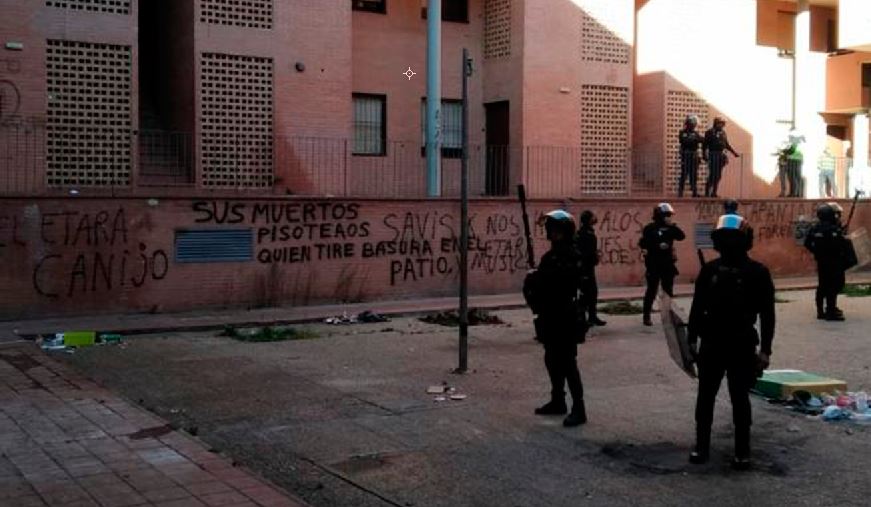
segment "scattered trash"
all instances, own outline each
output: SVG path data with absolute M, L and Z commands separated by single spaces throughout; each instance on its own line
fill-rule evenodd
M 810 393 L 819 395 L 823 393 L 842 392 L 847 391 L 847 384 L 842 381 L 799 370 L 766 370 L 762 377 L 758 379 L 754 388 L 759 393 L 769 398 L 784 400 L 789 400 L 793 398 L 793 393 L 800 391 L 806 391 Z
M 357 315 L 357 321 L 364 323 L 379 323 L 388 322 L 391 320 L 387 317 L 379 314 L 368 310 L 361 313 Z
M 442 394 L 446 392 L 447 388 L 447 386 L 443 385 L 439 385 L 435 386 L 429 386 L 427 389 L 427 393 L 430 394 Z
M 788 432 L 795 433 L 800 432 L 800 428 L 799 427 L 794 425 L 790 425 L 787 429 Z
M 468 395 L 464 394 L 451 394 L 449 399 L 456 401 L 461 401 L 466 399 Z
M 840 407 L 832 405 L 825 408 L 822 414 L 822 419 L 826 421 L 830 421 L 845 420 L 851 417 L 850 411 Z
M 495 325 L 504 324 L 503 320 L 497 316 L 492 314 L 485 310 L 474 308 L 468 311 L 468 322 L 470 326 L 487 325 Z M 422 317 L 419 320 L 426 323 L 435 324 L 450 327 L 458 327 L 460 323 L 458 311 L 453 310 L 448 311 Z
M 356 324 L 358 321 L 357 317 L 348 316 L 347 313 L 343 313 L 343 315 L 341 316 L 330 317 L 325 319 L 323 323 L 334 325 L 343 325 Z
M 110 333 L 98 333 L 91 331 L 86 332 L 71 332 L 57 333 L 52 336 L 46 336 L 40 337 L 37 341 L 38 345 L 45 351 L 56 351 L 70 353 L 74 353 L 74 349 L 82 347 L 87 347 L 95 345 L 120 344 L 123 338 L 120 334 Z
M 643 313 L 642 305 L 631 300 L 617 300 L 599 305 L 598 312 L 609 315 L 639 315 Z
M 268 326 L 261 328 L 256 328 L 239 330 L 232 326 L 225 326 L 224 331 L 218 335 L 229 337 L 239 341 L 250 342 L 270 342 L 314 339 L 319 337 L 315 332 L 303 329 L 287 328 L 283 328 Z
M 444 396 L 438 396 L 434 397 L 434 399 L 435 402 L 443 402 L 447 400 L 448 399 Z
M 793 301 L 791 299 L 787 299 L 783 297 L 778 293 L 776 294 L 775 295 L 775 303 L 789 303 Z
M 440 385 L 432 385 L 427 387 L 426 394 L 437 395 L 432 399 L 436 402 L 442 402 L 448 399 L 456 401 L 461 401 L 466 399 L 468 395 L 464 394 L 458 393 L 456 388 L 449 385 L 445 381 Z

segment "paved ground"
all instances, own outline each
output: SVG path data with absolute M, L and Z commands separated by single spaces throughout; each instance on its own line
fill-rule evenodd
M 76 507 L 93 506 L 114 507 L 156 505 L 170 507 L 217 506 L 241 506 L 300 507 L 304 505 L 224 457 L 209 451 L 202 443 L 171 429 L 164 420 L 132 405 L 48 357 L 33 345 L 0 346 L 0 506 L 17 507 L 54 506 Z
M 589 425 L 565 430 L 558 419 L 535 417 L 531 409 L 544 400 L 548 389 L 539 347 L 531 340 L 530 317 L 526 310 L 498 311 L 507 324 L 472 328 L 470 373 L 461 376 L 449 373 L 456 364 L 456 331 L 404 317 L 389 323 L 337 327 L 310 325 L 320 339 L 274 343 L 242 343 L 210 333 L 167 333 L 130 339 L 125 347 L 97 347 L 61 357 L 108 389 L 151 410 L 315 506 L 403 506 L 748 505 L 868 505 L 871 494 L 871 441 L 868 426 L 820 422 L 754 399 L 754 449 L 757 467 L 749 473 L 733 473 L 727 465 L 731 449 L 731 423 L 725 395 L 718 405 L 713 461 L 699 468 L 685 463 L 693 432 L 692 412 L 695 384 L 670 363 L 660 328 L 642 328 L 639 316 L 610 317 L 608 326 L 595 331 L 581 350 L 580 362 L 587 392 Z M 845 379 L 852 389 L 871 389 L 871 348 L 868 299 L 843 299 L 847 323 L 816 321 L 809 291 L 783 293 L 772 367 L 804 369 Z M 435 402 L 425 387 L 445 381 L 469 396 L 465 401 Z

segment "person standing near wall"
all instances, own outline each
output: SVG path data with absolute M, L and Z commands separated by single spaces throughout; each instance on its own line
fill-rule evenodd
M 756 380 L 769 365 L 775 326 L 775 290 L 770 272 L 764 265 L 751 259 L 748 254 L 752 244 L 747 234 L 746 223 L 742 217 L 731 214 L 721 216 L 711 236 L 720 257 L 703 266 L 696 281 L 688 328 L 688 341 L 698 363 L 699 383 L 695 415 L 696 421 L 696 444 L 688 459 L 694 464 L 703 464 L 709 460 L 711 433 L 715 402 L 723 377 L 727 377 L 728 388 L 732 404 L 735 436 L 735 453 L 732 463 L 733 468 L 743 470 L 750 468 L 750 431 L 752 420 L 749 392 Z M 758 318 L 760 324 L 758 333 L 755 326 Z M 701 351 L 696 348 L 701 337 Z
M 819 173 L 819 193 L 820 197 L 832 198 L 837 196 L 837 190 L 835 176 L 836 160 L 827 146 L 819 157 L 817 166 Z
M 830 321 L 845 321 L 844 313 L 837 307 L 837 298 L 839 293 L 845 285 L 845 271 L 844 267 L 846 240 L 839 217 L 840 207 L 837 203 L 827 203 L 819 206 L 817 210 L 818 223 L 811 227 L 805 239 L 804 245 L 814 256 L 817 264 L 818 276 L 818 286 L 815 293 L 815 300 L 818 319 Z
M 591 210 L 584 210 L 580 216 L 581 226 L 576 237 L 576 247 L 581 258 L 581 291 L 584 296 L 587 313 L 587 321 L 590 326 L 603 326 L 607 323 L 597 317 L 598 288 L 595 270 L 599 262 L 599 256 L 598 241 L 595 233 L 594 226 L 597 222 L 597 218 Z
M 678 187 L 678 197 L 683 197 L 685 184 L 688 178 L 690 184 L 692 197 L 698 197 L 697 186 L 697 178 L 699 165 L 700 161 L 699 156 L 699 148 L 704 140 L 703 136 L 696 130 L 698 122 L 697 116 L 691 115 L 686 118 L 684 126 L 679 133 L 679 153 L 681 170 Z
M 705 187 L 705 197 L 717 197 L 717 190 L 724 168 L 728 163 L 728 159 L 724 151 L 729 151 L 734 157 L 739 157 L 739 154 L 733 149 L 728 140 L 725 130 L 726 122 L 723 118 L 719 117 L 714 119 L 713 127 L 707 130 L 704 137 L 703 146 L 703 157 L 707 163 L 709 172 L 707 181 Z
M 527 275 L 523 290 L 526 300 L 536 317 L 534 321 L 536 339 L 543 344 L 545 351 L 544 360 L 551 384 L 551 401 L 534 410 L 536 415 L 564 415 L 567 411 L 564 388 L 567 383 L 573 402 L 572 410 L 562 423 L 567 427 L 582 425 L 587 421 L 583 395 L 583 387 L 577 363 L 577 345 L 585 340 L 586 325 L 583 300 L 580 294 L 581 259 L 574 245 L 575 225 L 573 217 L 563 210 L 555 210 L 545 214 L 545 229 L 551 248 L 542 258 L 538 269 Z
M 802 197 L 803 193 L 803 184 L 802 171 L 804 156 L 800 146 L 805 140 L 805 138 L 792 129 L 788 137 L 787 147 L 785 152 L 786 164 L 786 173 L 790 188 L 788 197 Z
M 646 289 L 643 305 L 643 325 L 652 326 L 651 314 L 653 302 L 656 297 L 659 286 L 671 297 L 673 293 L 673 285 L 674 279 L 678 272 L 676 265 L 677 260 L 674 249 L 674 242 L 685 240 L 685 234 L 672 220 L 674 213 L 673 207 L 668 203 L 663 202 L 658 204 L 653 211 L 653 221 L 645 226 L 638 244 L 644 255 L 646 274 Z

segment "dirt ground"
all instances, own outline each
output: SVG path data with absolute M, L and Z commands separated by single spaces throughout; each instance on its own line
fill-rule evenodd
M 707 466 L 690 466 L 685 458 L 692 443 L 695 383 L 671 364 L 660 327 L 644 328 L 638 316 L 604 316 L 609 324 L 592 332 L 579 354 L 590 422 L 581 428 L 563 429 L 561 419 L 533 416 L 533 408 L 546 400 L 549 390 L 540 348 L 531 338 L 531 315 L 525 310 L 496 312 L 506 323 L 471 329 L 470 370 L 465 376 L 450 373 L 457 363 L 457 330 L 403 317 L 386 323 L 343 326 L 309 325 L 320 338 L 270 343 L 244 343 L 212 333 L 171 334 L 130 338 L 121 346 L 96 347 L 61 356 L 83 372 L 132 401 L 143 405 L 316 506 L 419 506 L 732 505 L 869 505 L 871 494 L 871 426 L 818 421 L 754 398 L 754 470 L 740 474 L 728 468 L 732 445 L 730 406 L 723 386 L 716 416 L 713 459 Z M 846 323 L 816 321 L 810 291 L 782 293 L 772 367 L 802 369 L 846 380 L 851 390 L 871 390 L 871 343 L 867 332 L 871 316 L 867 298 L 843 298 Z M 436 401 L 426 388 L 444 382 L 468 396 L 464 401 Z

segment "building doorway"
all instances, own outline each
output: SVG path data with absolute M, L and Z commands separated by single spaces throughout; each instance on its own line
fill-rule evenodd
M 508 195 L 509 187 L 509 114 L 510 110 L 508 100 L 485 104 L 486 117 L 485 190 L 485 195 Z

